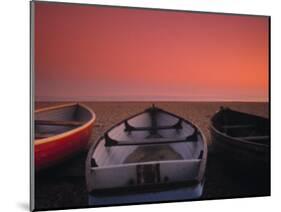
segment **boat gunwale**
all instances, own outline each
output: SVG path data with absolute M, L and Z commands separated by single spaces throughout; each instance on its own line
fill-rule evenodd
M 224 109 L 221 109 L 217 110 L 213 116 L 212 115 L 210 129 L 215 133 L 227 139 L 232 141 L 233 142 L 238 142 L 243 145 L 249 145 L 258 147 L 269 148 L 270 145 L 269 144 L 265 144 L 254 142 L 253 142 L 243 139 L 236 137 L 234 137 L 222 132 L 215 127 L 214 124 L 214 118 L 220 114 L 221 113 L 225 112 Z M 228 108 L 225 108 L 228 110 L 232 112 L 238 113 L 246 115 L 254 116 L 260 118 L 265 118 L 263 117 L 246 113 L 238 111 L 233 110 Z M 227 143 L 229 143 L 229 141 L 224 141 Z M 269 135 L 269 141 L 270 139 L 270 133 Z
M 206 138 L 204 134 L 199 127 L 191 122 L 180 116 L 157 107 L 156 108 L 160 110 L 162 110 L 161 111 L 179 119 L 182 119 L 183 122 L 185 122 L 195 128 L 202 138 L 203 148 L 203 154 L 201 159 L 200 160 L 200 165 L 197 177 L 196 178 L 197 181 L 200 182 L 203 180 L 206 167 L 207 159 L 207 142 Z M 92 156 L 94 152 L 100 143 L 104 138 L 105 137 L 103 136 L 116 127 L 120 125 L 124 122 L 137 116 L 147 112 L 147 108 L 145 110 L 128 117 L 112 125 L 110 128 L 103 132 L 103 135 L 98 138 L 95 142 L 90 148 L 87 156 L 86 163 L 86 184 L 89 192 L 92 192 L 92 190 L 89 190 L 88 181 L 87 179 L 90 178 L 92 169 L 91 162 Z M 166 160 L 165 162 L 174 161 L 172 160 Z M 158 161 L 150 161 L 154 163 Z M 165 144 L 166 145 L 169 143 Z
M 80 103 L 66 103 L 68 104 L 64 104 L 47 107 L 36 110 L 35 113 L 40 113 L 42 112 L 56 110 L 69 107 L 75 106 L 79 106 L 91 113 L 91 119 L 82 125 L 73 129 L 70 130 L 56 135 L 41 139 L 34 139 L 35 138 L 34 134 L 33 136 L 34 145 L 35 147 L 42 144 L 54 142 L 60 139 L 68 137 L 87 128 L 92 125 L 95 121 L 96 119 L 96 115 L 94 112 L 94 111 L 84 104 Z

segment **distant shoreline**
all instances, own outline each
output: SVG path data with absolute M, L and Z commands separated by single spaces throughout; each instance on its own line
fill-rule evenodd
M 124 96 L 74 96 L 70 97 L 42 96 L 34 96 L 34 100 L 37 102 L 73 102 L 77 101 L 82 102 L 269 102 L 271 98 L 254 96 L 244 97 L 235 96 L 229 97 L 215 96 L 146 96 L 142 95 L 130 96 Z
M 46 102 L 47 103 L 51 103 L 70 102 L 84 102 L 107 103 L 105 102 L 112 103 L 151 103 L 155 102 L 156 103 L 174 103 L 172 102 L 181 103 L 269 103 L 269 101 L 244 101 L 238 100 L 240 101 L 232 100 L 221 100 L 215 101 L 209 100 L 211 101 L 205 100 L 200 101 L 198 100 L 190 100 L 186 101 L 174 100 L 173 101 L 169 100 L 141 100 L 143 101 L 137 100 L 114 100 L 35 100 L 35 102 L 39 103 L 43 102 L 42 103 Z

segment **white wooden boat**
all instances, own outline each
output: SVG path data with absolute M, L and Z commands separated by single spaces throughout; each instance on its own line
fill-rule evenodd
M 86 165 L 86 179 L 88 191 L 92 194 L 111 194 L 120 192 L 139 191 L 139 187 L 143 191 L 153 189 L 161 191 L 166 188 L 192 187 L 196 194 L 188 195 L 198 199 L 202 194 L 202 189 L 195 189 L 194 187 L 199 186 L 202 188 L 207 157 L 207 147 L 205 137 L 198 127 L 186 120 L 178 116 L 153 106 L 140 113 L 133 116 L 115 125 L 101 136 L 89 150 Z M 171 195 L 170 199 L 174 198 Z

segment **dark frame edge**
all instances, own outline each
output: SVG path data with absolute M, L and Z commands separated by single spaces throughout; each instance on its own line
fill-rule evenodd
M 269 149 L 270 147 L 269 156 L 269 192 L 269 196 L 271 196 L 271 176 L 272 178 L 271 172 L 272 168 L 271 167 L 271 152 L 272 148 L 271 143 L 272 140 L 270 139 L 272 138 L 271 135 L 271 16 L 268 16 L 268 84 L 268 102 L 269 120 L 269 128 L 270 136 Z
M 241 16 L 260 17 L 270 17 L 270 15 L 264 15 L 248 14 L 220 12 L 216 12 L 195 10 L 172 9 L 155 7 L 155 8 L 140 6 L 134 6 L 120 5 L 104 4 L 84 3 L 72 2 L 60 1 L 40 0 L 32 0 L 30 1 L 46 4 L 58 4 L 84 6 L 89 6 L 104 7 L 120 9 L 120 8 L 127 9 L 139 9 L 144 10 L 142 9 L 149 10 L 173 12 L 181 12 L 198 13 L 218 15 L 232 15 Z
M 35 8 L 34 1 L 32 0 L 29 2 L 30 16 L 30 32 L 29 30 L 30 36 L 29 44 L 30 46 L 30 138 L 29 142 L 30 148 L 29 147 L 30 153 L 30 157 L 29 155 L 30 161 L 30 165 L 29 163 L 30 169 L 30 195 L 29 210 L 34 212 L 35 208 L 35 179 L 34 158 L 34 148 L 33 144 L 34 132 L 33 126 L 34 114 L 34 81 L 35 77 L 34 64 L 34 30 L 35 24 L 34 26 L 35 18 Z

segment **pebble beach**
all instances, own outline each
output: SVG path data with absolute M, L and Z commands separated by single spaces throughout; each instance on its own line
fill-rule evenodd
M 257 196 L 266 196 L 270 195 L 270 178 L 269 173 L 261 173 L 261 175 L 255 178 L 251 176 L 245 176 L 244 171 L 233 167 L 226 166 L 222 159 L 218 157 L 213 150 L 209 130 L 211 117 L 221 106 L 248 113 L 265 117 L 269 117 L 269 103 L 239 102 L 153 102 L 156 106 L 189 120 L 200 128 L 206 137 L 208 145 L 208 159 L 205 177 L 205 184 L 204 193 L 201 199 L 214 199 L 244 197 Z M 67 208 L 88 207 L 88 194 L 86 190 L 85 179 L 85 162 L 88 151 L 85 151 L 64 162 L 64 163 L 43 171 L 35 175 L 35 205 L 37 210 Z M 140 112 L 152 105 L 152 102 L 81 102 L 88 106 L 95 112 L 97 117 L 88 146 L 89 147 L 109 128 L 113 125 L 128 117 Z M 43 108 L 49 106 L 63 104 L 66 102 L 35 102 L 35 109 Z

